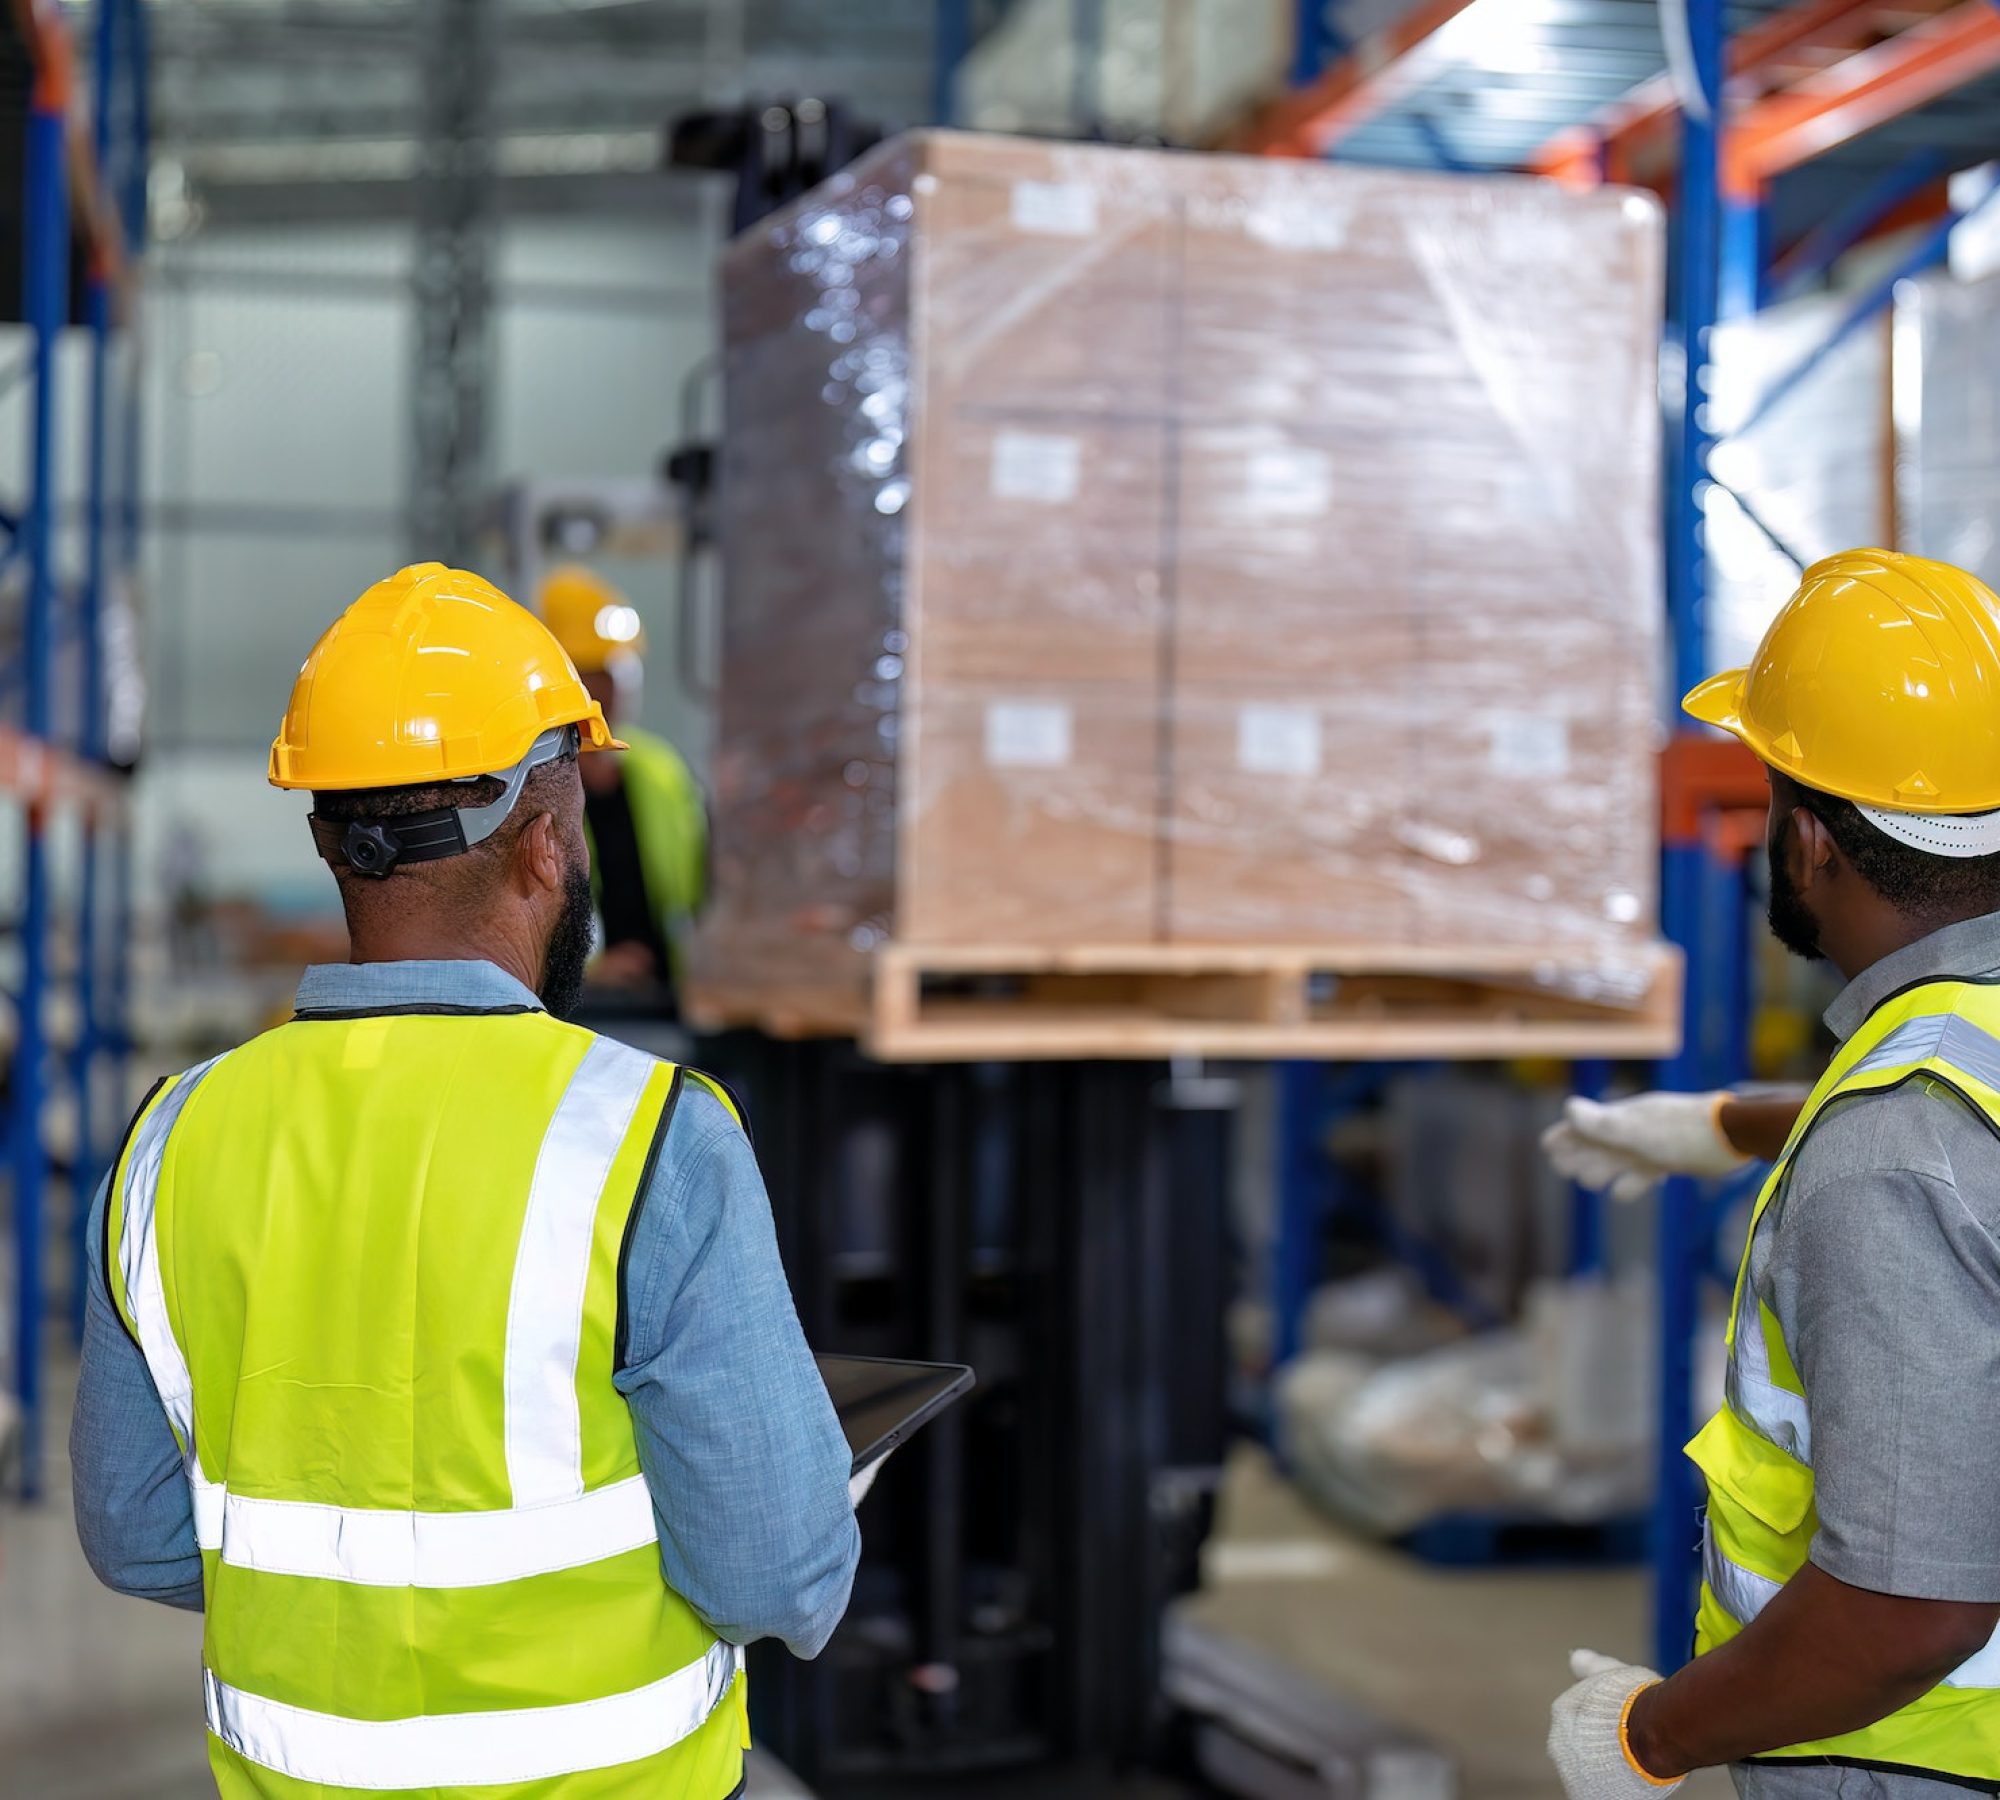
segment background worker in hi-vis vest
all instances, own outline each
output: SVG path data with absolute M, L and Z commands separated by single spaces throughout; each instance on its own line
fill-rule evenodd
M 1708 1487 L 1696 1658 L 1671 1678 L 1579 1651 L 1575 1684 L 1555 1703 L 1549 1747 L 1571 1800 L 1656 1794 L 1696 1767 L 1730 1763 L 1739 1792 L 1756 1799 L 1943 1800 L 1965 1788 L 2000 1792 L 2000 1102 L 2000 598 L 1964 571 L 1908 556 L 1862 549 L 1814 565 L 1745 668 L 1712 678 L 1686 698 L 1687 712 L 1742 739 L 1769 768 L 1770 928 L 1790 950 L 1829 961 L 1848 982 L 1825 1016 L 1840 1047 L 1805 1101 L 1650 1095 L 1600 1108 L 1577 1100 L 1546 1141 L 1565 1174 L 1630 1196 L 1670 1173 L 1720 1174 L 1758 1155 L 1775 1163 L 1757 1202 L 1731 1312 L 1725 1403 L 1688 1448 Z
M 624 756 L 596 760 L 583 770 L 585 827 L 592 851 L 592 875 L 602 927 L 603 949 L 587 976 L 593 984 L 657 990 L 670 1017 L 678 1012 L 681 937 L 705 903 L 708 877 L 708 820 L 703 795 L 684 759 L 669 742 L 636 726 L 647 641 L 638 613 L 620 591 L 588 567 L 569 563 L 550 570 L 538 595 L 541 614 L 610 724 L 627 743 Z
M 270 757 L 274 784 L 312 792 L 311 835 L 340 883 L 353 962 L 306 972 L 292 1021 L 158 1086 L 140 1109 L 97 1208 L 84 1367 L 72 1442 L 78 1524 L 93 1568 L 116 1589 L 205 1612 L 204 1683 L 211 1766 L 230 1800 L 418 1791 L 428 1799 L 719 1800 L 740 1790 L 746 1737 L 741 1645 L 768 1635 L 815 1655 L 844 1611 L 859 1549 L 845 1440 L 794 1315 L 758 1170 L 733 1103 L 706 1079 L 560 1021 L 578 991 L 592 930 L 578 755 L 621 748 L 545 625 L 476 576 L 426 563 L 364 593 L 312 649 Z

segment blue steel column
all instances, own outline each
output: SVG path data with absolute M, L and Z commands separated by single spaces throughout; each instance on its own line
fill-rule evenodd
M 1570 1275 L 1584 1277 L 1602 1276 L 1608 1272 L 1608 1251 L 1605 1228 L 1605 1194 L 1574 1182 L 1570 1186 L 1570 1231 L 1567 1262 Z M 1578 1097 L 1601 1101 L 1610 1086 L 1610 1064 L 1598 1058 L 1574 1062 L 1571 1071 L 1571 1091 Z
M 1302 87 L 1314 81 L 1323 71 L 1335 46 L 1329 18 L 1331 0 L 1296 0 L 1293 57 L 1289 78 L 1293 87 Z
M 86 558 L 81 604 L 82 659 L 77 750 L 93 764 L 103 761 L 105 737 L 102 626 L 108 555 L 108 459 L 111 289 L 101 257 L 94 258 L 87 279 L 84 317 L 90 340 L 87 431 Z M 101 946 L 99 927 L 99 870 L 102 833 L 111 827 L 94 806 L 83 819 L 81 883 L 78 920 L 77 1037 L 71 1075 L 76 1107 L 76 1138 L 71 1184 L 71 1325 L 80 1342 L 84 1324 L 87 1221 L 97 1170 L 93 1077 L 100 1043 L 98 965 Z M 115 173 L 112 138 L 113 115 L 117 102 L 118 0 L 96 0 L 93 69 L 94 152 L 101 180 L 110 181 Z
M 1732 195 L 1722 202 L 1719 247 L 1718 309 L 1722 319 L 1736 319 L 1754 314 L 1764 303 L 1767 206 L 1764 193 L 1751 197 Z
M 1669 613 L 1675 698 L 1708 672 L 1701 491 L 1713 442 L 1703 392 L 1718 298 L 1721 222 L 1718 134 L 1725 36 L 1722 0 L 1685 0 L 1692 62 L 1709 105 L 1683 109 L 1674 316 L 1686 357 L 1682 414 L 1672 435 L 1666 546 Z M 1698 1494 L 1682 1448 L 1692 1432 L 1692 1349 L 1698 1324 L 1703 1255 L 1696 1184 L 1676 1177 L 1662 1189 L 1658 1225 L 1659 1331 L 1657 1482 L 1652 1541 L 1655 1666 L 1668 1672 L 1685 1661 L 1691 1649 Z M 1666 1087 L 1689 1091 L 1703 1086 L 1706 989 L 1713 967 L 1701 928 L 1704 851 L 1698 844 L 1669 846 L 1664 857 L 1662 904 L 1666 930 L 1688 955 L 1683 1049 L 1661 1072 Z
M 101 1014 L 109 1086 L 121 1116 L 128 1102 L 129 1009 L 134 871 L 130 805 L 122 807 L 111 828 L 109 967 L 104 971 L 106 992 Z M 128 258 L 136 263 L 147 247 L 147 185 L 150 138 L 150 23 L 142 0 L 119 0 L 125 11 L 126 34 L 123 63 L 130 86 L 121 200 Z M 129 579 L 137 571 L 142 513 L 141 472 L 142 376 L 136 332 L 128 341 L 121 409 L 122 465 L 116 566 Z
M 37 86 L 27 124 L 24 236 L 24 315 L 33 339 L 33 398 L 29 413 L 30 496 L 22 519 L 27 548 L 25 667 L 27 729 L 40 740 L 49 737 L 56 540 L 55 392 L 57 344 L 67 315 L 69 247 L 64 95 L 44 74 Z M 45 1088 L 44 988 L 48 953 L 48 871 L 43 808 L 31 803 L 27 811 L 23 906 L 20 934 L 21 976 L 10 1117 L 17 1268 L 16 1373 L 24 1411 L 23 1490 L 31 1499 L 40 1493 L 43 1431 L 41 1349 L 44 1316 L 46 1163 L 40 1128 Z
M 953 125 L 957 114 L 956 79 L 959 68 L 971 46 L 971 0 L 935 0 L 934 12 L 933 85 L 932 117 L 935 123 L 944 126 Z

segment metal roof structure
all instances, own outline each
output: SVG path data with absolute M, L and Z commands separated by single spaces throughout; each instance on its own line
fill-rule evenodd
M 492 0 L 495 76 L 489 112 L 500 173 L 513 189 L 572 192 L 577 183 L 651 173 L 662 166 L 664 127 L 678 113 L 757 98 L 824 94 L 894 125 L 927 121 L 933 97 L 933 0 L 871 0 L 863 7 L 808 0 Z M 414 175 L 426 122 L 421 0 L 152 0 L 156 141 L 160 156 L 213 208 L 255 211 L 364 210 Z
M 1674 90 L 1665 43 L 1671 10 L 1648 0 L 1411 0 L 1354 47 L 1331 43 L 1329 69 L 1317 84 L 1321 105 L 1332 103 L 1337 133 L 1321 151 L 1343 160 L 1413 167 L 1560 172 L 1569 161 L 1610 148 L 1608 175 L 1668 187 L 1672 182 Z M 1725 8 L 1732 44 L 1730 109 L 1745 136 L 1795 123 L 1766 181 L 1770 231 L 1780 243 L 1800 236 L 1865 188 L 1887 179 L 1920 151 L 1932 152 L 1939 172 L 2000 156 L 2000 7 L 1949 0 L 1734 0 Z M 1311 130 L 1314 87 L 1277 105 L 1259 124 L 1264 133 Z M 1256 148 L 1254 128 L 1239 141 Z

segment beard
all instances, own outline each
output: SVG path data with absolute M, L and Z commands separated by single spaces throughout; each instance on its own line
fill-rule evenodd
M 594 941 L 594 903 L 588 867 L 571 868 L 565 882 L 562 907 L 546 952 L 538 996 L 549 1013 L 559 1019 L 567 1019 L 574 1013 L 582 994 L 585 973 Z
M 1767 919 L 1771 932 L 1786 950 L 1806 960 L 1821 958 L 1820 925 L 1787 872 L 1784 859 L 1793 828 L 1789 817 L 1784 823 L 1778 840 L 1768 845 L 1769 897 Z

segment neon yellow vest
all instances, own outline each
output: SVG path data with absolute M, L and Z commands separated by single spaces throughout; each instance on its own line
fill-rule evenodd
M 204 1660 L 211 1764 L 224 1800 L 421 1791 L 427 1800 L 723 1800 L 741 1781 L 745 1726 L 740 1652 L 718 1640 L 662 1578 L 654 1517 L 626 1404 L 616 1389 L 621 1243 L 685 1077 L 681 1070 L 541 1013 L 309 1015 L 161 1085 L 141 1111 L 116 1168 L 107 1229 L 112 1293 L 146 1360 L 185 1455 L 205 1576 Z
M 648 898 L 670 951 L 677 957 L 677 936 L 701 909 L 707 894 L 707 815 L 699 787 L 681 755 L 664 739 L 630 726 L 619 727 L 628 747 L 620 763 Z
M 1786 1348 L 1782 1324 L 1751 1289 L 1747 1241 L 1730 1319 L 1727 1400 L 1687 1449 L 1707 1479 L 1708 1507 L 1696 1653 L 1702 1654 L 1733 1638 L 1805 1563 L 1816 1531 L 1810 1423 L 1803 1384 Z M 1750 1236 L 1777 1192 L 1804 1136 L 1831 1101 L 1923 1080 L 1951 1090 L 2000 1130 L 2000 987 L 1942 980 L 1914 988 L 1884 1003 L 1842 1047 L 1808 1101 L 1756 1204 Z M 2000 1637 L 1920 1699 L 1863 1730 L 1774 1752 L 1777 1758 L 1838 1759 L 1900 1766 L 1987 1782 L 2000 1781 L 2000 1642 Z

